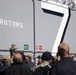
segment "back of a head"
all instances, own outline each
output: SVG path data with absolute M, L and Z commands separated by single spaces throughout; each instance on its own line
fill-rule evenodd
M 25 57 L 24 52 L 18 51 L 15 53 L 20 53 L 22 56 L 22 60 L 25 61 L 26 55 Z
M 19 53 L 15 54 L 15 55 L 13 59 L 13 62 L 16 63 L 22 62 L 22 55 Z
M 70 48 L 68 44 L 66 43 L 61 43 L 58 47 L 58 56 L 59 54 L 62 58 L 63 57 L 69 54 Z
M 70 51 L 70 48 L 68 44 L 66 43 L 62 43 L 58 46 L 58 50 L 60 50 L 62 47 L 66 52 Z
M 52 58 L 52 57 L 51 53 L 46 51 L 46 53 L 45 51 L 42 55 L 42 60 L 51 60 Z

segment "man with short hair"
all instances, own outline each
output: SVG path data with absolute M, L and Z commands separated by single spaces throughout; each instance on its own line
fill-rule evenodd
M 4 75 L 31 75 L 27 70 L 27 69 L 23 67 L 22 62 L 23 62 L 22 57 L 23 56 L 19 53 L 15 54 L 15 55 L 13 59 L 13 63 L 14 62 L 11 66 L 11 67 L 5 70 Z
M 61 43 L 58 47 L 58 51 L 57 56 L 60 56 L 61 60 L 60 58 L 60 61 L 57 62 L 53 65 L 51 71 L 50 69 L 50 74 L 48 75 L 76 75 L 76 63 L 70 56 L 70 48 L 68 44 L 66 43 Z
M 35 65 L 34 61 L 33 63 L 32 61 L 32 57 L 33 59 L 32 54 L 27 54 L 26 57 L 25 61 L 30 68 L 30 69 L 34 67 Z

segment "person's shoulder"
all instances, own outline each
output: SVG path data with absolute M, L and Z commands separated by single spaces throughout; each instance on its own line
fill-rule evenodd
M 39 67 L 35 69 L 35 72 L 34 70 L 32 75 L 43 75 L 42 69 L 43 71 L 42 67 Z
M 34 74 L 35 75 L 47 75 L 47 74 L 50 69 L 51 68 L 47 65 L 43 66 L 39 66 L 39 67 L 35 69 Z

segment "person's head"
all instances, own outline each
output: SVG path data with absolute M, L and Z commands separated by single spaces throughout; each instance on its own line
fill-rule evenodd
M 38 65 L 42 63 L 42 54 L 39 54 L 37 58 L 38 58 Z
M 57 56 L 58 54 L 61 58 L 65 57 L 69 57 L 70 55 L 69 50 L 70 52 L 70 48 L 68 44 L 66 43 L 61 43 L 58 47 L 58 51 Z
M 8 64 L 9 60 L 10 59 L 6 56 L 3 56 L 2 59 L 2 63 L 4 64 Z
M 50 63 L 48 64 L 50 64 L 52 60 L 52 56 L 51 53 L 46 51 L 46 53 L 45 51 L 42 55 L 42 58 L 43 62 L 46 61 Z
M 57 58 L 57 56 L 53 56 L 52 61 L 52 63 L 54 63 L 58 61 Z
M 16 63 L 22 62 L 23 60 L 22 59 L 22 55 L 19 53 L 15 54 L 15 55 L 13 59 L 13 62 Z
M 27 56 L 26 54 L 26 59 L 25 60 L 26 62 L 30 62 L 32 59 L 32 54 L 28 54 Z
M 22 60 L 25 61 L 26 55 L 25 57 L 24 52 L 20 51 L 15 52 L 18 53 L 20 53 L 22 56 Z
M 17 45 L 13 44 L 11 46 L 12 48 L 16 48 L 14 47 Z

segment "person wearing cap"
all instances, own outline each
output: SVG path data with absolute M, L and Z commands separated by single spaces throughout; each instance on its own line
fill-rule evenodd
M 39 54 L 37 58 L 38 60 L 37 66 L 38 65 L 42 63 L 42 54 Z
M 36 68 L 33 73 L 33 75 L 48 75 L 49 73 L 50 68 L 51 69 L 50 63 L 52 63 L 52 57 L 51 53 L 46 51 L 46 53 L 45 51 L 42 55 L 42 63 L 36 67 Z
M 37 62 L 38 60 L 37 65 L 37 66 L 32 67 L 31 70 L 34 71 L 35 71 L 36 68 L 40 65 L 41 65 L 42 61 L 42 54 L 39 54 L 36 58 L 38 59 Z
M 54 64 L 53 65 L 50 71 L 49 75 L 76 75 L 76 61 L 73 60 L 70 56 L 70 48 L 68 44 L 66 43 L 60 43 L 58 47 L 58 51 L 57 56 L 60 56 L 60 61 L 59 61 Z

